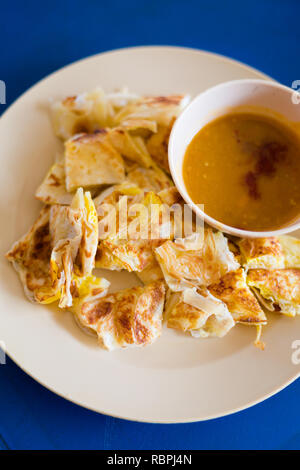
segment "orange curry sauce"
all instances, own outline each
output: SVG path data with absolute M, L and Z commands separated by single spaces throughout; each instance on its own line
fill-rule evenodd
M 300 215 L 300 139 L 288 126 L 273 118 L 251 113 L 232 113 L 218 118 L 204 126 L 193 139 L 186 150 L 183 166 L 183 177 L 188 192 L 193 201 L 198 204 L 204 204 L 204 211 L 218 221 L 237 228 L 260 231 L 276 229 L 288 224 Z

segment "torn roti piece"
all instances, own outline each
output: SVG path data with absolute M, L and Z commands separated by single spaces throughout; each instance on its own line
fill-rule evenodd
M 26 235 L 14 244 L 11 249 L 6 255 L 7 259 L 12 263 L 19 275 L 26 295 L 30 301 L 35 302 L 48 303 L 53 302 L 60 297 L 60 291 L 58 282 L 53 283 L 50 273 L 50 262 L 51 250 L 49 226 L 49 221 L 50 207 L 45 207 L 40 213 L 36 221 Z
M 187 288 L 182 292 L 177 292 L 170 295 L 166 308 L 167 327 L 177 329 L 186 332 L 190 332 L 192 336 L 205 338 L 210 336 L 221 337 L 225 336 L 234 325 L 235 323 L 225 303 L 216 298 L 207 291 L 199 292 L 194 288 Z
M 157 282 L 144 287 L 135 287 L 107 295 L 101 298 L 92 299 L 81 296 L 71 309 L 75 314 L 82 325 L 96 332 L 100 341 L 106 349 L 111 350 L 135 346 L 144 346 L 152 343 L 160 336 L 162 328 L 162 317 L 165 295 L 165 288 L 163 283 Z
M 170 174 L 170 170 L 168 160 L 168 149 L 169 139 L 172 128 L 175 121 L 175 117 L 168 125 L 162 125 L 158 126 L 157 132 L 148 139 L 146 143 L 148 151 L 155 163 L 157 164 L 168 173 Z
M 247 278 L 247 282 L 250 287 L 257 289 L 262 297 L 267 300 L 266 306 L 270 305 L 269 309 L 274 310 L 289 316 L 294 316 L 300 313 L 300 269 L 286 268 L 288 269 L 275 269 L 271 270 L 261 269 L 249 270 Z
M 228 246 L 230 250 L 234 255 L 236 261 L 241 265 L 243 265 L 243 258 L 239 247 L 236 243 L 236 241 L 229 238 L 228 239 Z
M 104 246 L 100 241 L 98 244 L 95 260 L 95 266 L 96 268 L 113 270 L 114 271 L 120 271 L 124 268 L 121 262 L 111 253 L 109 249 Z
M 77 310 L 79 304 L 83 302 L 93 302 L 98 300 L 106 295 L 110 286 L 110 282 L 103 278 L 100 278 L 90 274 L 84 277 L 73 275 L 70 290 L 73 298 L 72 307 L 68 310 L 73 311 Z
M 96 267 L 113 270 L 119 270 L 124 269 L 122 262 L 116 258 L 108 248 L 103 245 L 102 241 L 117 234 L 118 229 L 117 224 L 120 220 L 119 209 L 120 211 L 120 201 L 122 201 L 123 196 L 126 196 L 126 205 L 140 202 L 144 195 L 143 191 L 134 184 L 132 183 L 123 183 L 123 184 L 110 187 L 105 190 L 98 196 L 94 199 L 94 202 L 98 216 L 98 227 L 99 241 L 96 256 Z M 125 206 L 124 210 L 127 212 Z
M 251 325 L 265 324 L 267 323 L 267 319 L 256 298 L 247 284 L 246 279 L 246 272 L 241 268 L 237 270 L 229 272 L 222 277 L 217 283 L 209 286 L 208 289 L 213 296 L 223 301 L 227 306 L 235 322 L 238 322 Z
M 155 166 L 151 168 L 144 168 L 136 165 L 130 169 L 127 174 L 126 179 L 128 181 L 135 184 L 142 189 L 146 191 L 151 191 L 158 192 L 169 188 L 174 186 L 171 180 L 159 167 Z
M 196 240 L 191 240 L 190 238 L 182 239 L 180 244 L 169 240 L 164 243 L 155 250 L 155 254 L 162 270 L 166 281 L 172 291 L 181 291 L 188 287 L 201 286 L 207 286 L 218 281 L 223 275 L 230 271 L 238 269 L 239 265 L 235 260 L 233 255 L 228 248 L 228 241 L 221 232 L 213 232 L 209 229 L 205 229 L 202 237 L 199 233 Z M 191 246 L 198 249 L 189 249 Z
M 134 119 L 144 119 L 154 121 L 159 125 L 168 126 L 171 120 L 179 115 L 180 111 L 186 106 L 189 101 L 189 95 L 169 95 L 167 96 L 144 96 L 122 108 L 119 113 L 115 115 L 114 122 L 117 124 Z
M 65 181 L 65 165 L 64 161 L 59 161 L 61 162 L 54 163 L 48 172 L 45 178 L 41 184 L 36 191 L 35 195 L 37 199 L 38 199 L 46 204 L 58 204 L 67 205 L 71 204 L 72 199 L 74 195 L 69 193 L 66 188 Z
M 100 241 L 100 256 L 96 256 L 97 260 L 97 267 L 108 267 L 108 260 L 112 260 L 112 269 L 117 269 L 116 265 L 120 266 L 129 271 L 142 271 L 154 262 L 154 258 L 153 249 L 160 245 L 164 241 L 172 236 L 172 225 L 167 213 L 165 218 L 165 211 L 166 209 L 158 195 L 153 192 L 145 193 L 134 186 L 128 187 L 124 186 L 120 186 L 107 196 L 97 207 L 99 222 L 99 234 L 104 232 L 103 227 L 109 226 L 112 216 L 112 222 L 118 221 L 117 225 L 112 225 L 112 230 L 107 233 Z M 110 204 L 108 214 L 103 217 L 105 212 L 104 206 L 108 201 Z M 119 223 L 121 217 L 125 216 L 127 224 L 123 224 Z M 124 196 L 117 200 L 121 190 Z M 132 195 L 124 194 L 124 191 L 128 191 Z M 105 255 L 105 263 L 103 263 L 103 252 Z
M 174 185 L 161 189 L 158 194 L 158 195 L 162 201 L 164 203 L 171 207 L 175 204 L 181 204 L 184 202 L 181 195 L 180 194 L 177 189 Z
M 66 206 L 52 205 L 50 211 L 50 228 L 51 240 L 53 248 L 50 261 L 52 279 L 60 283 L 62 291 L 59 306 L 62 308 L 72 305 L 71 283 L 73 274 L 82 277 L 90 275 L 95 265 L 95 259 L 98 243 L 98 219 L 95 207 L 89 192 L 84 193 L 81 187 L 77 191 L 73 199 L 71 206 Z
M 149 284 L 156 281 L 164 281 L 164 277 L 161 269 L 159 265 L 156 260 L 157 259 L 153 259 L 153 262 L 146 267 L 145 269 L 140 272 L 136 272 L 136 273 L 138 277 L 143 283 L 145 285 Z
M 59 299 L 59 305 L 62 309 L 72 304 L 72 283 L 75 277 L 80 278 L 90 275 L 94 266 L 98 240 L 98 223 L 96 211 L 89 192 L 84 194 L 81 187 L 74 197 L 71 206 L 54 205 L 44 208 L 32 228 L 20 241 L 15 243 L 7 256 L 19 274 L 26 294 L 32 302 L 49 303 Z
M 80 276 L 85 276 L 91 273 L 95 266 L 95 259 L 98 243 L 98 218 L 95 206 L 91 196 L 90 192 L 83 192 L 81 187 L 77 192 L 74 198 L 74 204 L 78 204 L 83 214 L 82 235 L 81 241 L 76 260 L 76 269 Z
M 112 100 L 104 93 L 102 89 L 98 88 L 91 92 L 68 97 L 61 101 L 55 102 L 52 106 L 52 117 L 55 134 L 62 139 L 66 140 L 76 134 L 83 132 L 91 133 L 100 128 L 108 126 L 112 124 L 112 120 L 115 112 Z
M 82 238 L 83 220 L 82 204 L 79 200 L 83 196 L 78 194 L 73 202 L 71 206 L 52 205 L 50 211 L 50 219 L 49 223 L 52 248 L 50 262 L 51 275 L 53 283 L 59 284 L 61 292 L 59 306 L 63 308 L 72 304 L 71 283 L 74 271 L 74 264 L 78 253 Z
M 73 191 L 79 187 L 89 187 L 120 183 L 125 179 L 125 169 L 124 162 L 121 156 L 110 143 L 107 138 L 107 130 L 103 129 L 90 134 L 81 134 L 72 138 L 65 143 L 65 161 L 66 187 L 68 191 Z
M 134 136 L 135 135 L 145 138 L 152 134 L 157 132 L 157 122 L 146 119 L 133 118 L 126 120 L 122 121 L 122 122 L 119 127 L 125 130 L 130 132 L 130 134 Z
M 243 265 L 246 269 L 257 269 L 261 268 L 266 269 L 284 268 L 284 253 L 278 238 L 274 237 L 269 238 L 255 238 L 253 239 L 249 238 L 238 240 L 237 244 L 240 249 Z
M 294 237 L 285 235 L 287 236 L 282 236 L 278 237 L 284 256 L 284 262 L 285 268 L 300 268 L 300 240 Z
M 50 262 L 52 279 L 60 283 L 62 291 L 59 306 L 62 308 L 72 305 L 71 283 L 73 274 L 82 277 L 90 275 L 95 265 L 95 259 L 98 243 L 98 220 L 95 207 L 89 192 L 84 193 L 81 187 L 74 197 L 71 206 L 52 205 L 50 211 L 50 228 L 51 240 L 53 248 Z
M 144 140 L 141 136 L 133 134 L 121 126 L 113 128 L 108 131 L 108 138 L 111 144 L 121 155 L 129 160 L 137 163 L 143 167 L 148 168 L 153 165 L 153 160 L 152 160 L 145 144 Z
M 123 108 L 115 117 L 115 122 L 122 125 L 130 123 L 138 119 L 155 121 L 157 124 L 157 129 L 146 142 L 147 152 L 157 164 L 169 173 L 168 157 L 167 155 L 169 136 L 174 122 L 176 118 L 189 101 L 189 97 L 182 95 L 172 95 L 168 96 L 163 96 L 143 97 Z M 145 163 L 143 166 L 147 166 Z
M 300 268 L 300 240 L 290 236 L 281 236 L 277 237 L 248 239 L 240 239 L 237 243 L 240 249 L 243 266 L 247 269 L 269 269 L 292 268 Z

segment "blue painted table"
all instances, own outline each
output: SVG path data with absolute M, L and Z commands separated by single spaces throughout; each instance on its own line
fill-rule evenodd
M 97 0 L 33 1 L 18 1 L 1 3 L 0 15 L 0 79 L 5 81 L 7 86 L 7 105 L 11 104 L 20 94 L 37 81 L 60 67 L 86 56 L 119 47 L 150 44 L 179 45 L 205 49 L 233 57 L 259 69 L 287 85 L 300 78 L 298 45 L 300 38 L 299 20 L 300 16 L 300 2 L 296 0 L 201 1 L 197 0 L 135 0 L 102 2 Z M 228 417 L 206 422 L 175 425 L 158 425 L 134 423 L 99 415 L 72 404 L 48 391 L 33 380 L 8 359 L 6 365 L 0 365 L 0 449 L 250 449 L 300 449 L 300 384 L 299 380 L 271 399 L 250 409 Z M 5 106 L 0 104 L 0 114 L 5 110 Z

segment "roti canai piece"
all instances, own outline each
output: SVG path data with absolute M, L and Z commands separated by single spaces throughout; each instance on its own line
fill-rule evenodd
M 74 195 L 69 193 L 66 188 L 65 181 L 65 165 L 64 161 L 59 161 L 61 162 L 54 163 L 48 172 L 45 178 L 41 184 L 38 188 L 35 194 L 36 198 L 45 203 L 46 204 L 58 204 L 67 205 L 71 204 L 72 199 Z
M 50 271 L 50 264 L 51 248 L 49 226 L 50 207 L 44 207 L 41 211 L 37 219 L 26 235 L 23 236 L 19 241 L 15 242 L 11 249 L 6 255 L 7 259 L 12 262 L 13 266 L 19 275 L 21 281 L 27 298 L 32 302 L 49 303 L 59 299 L 60 293 L 58 282 L 53 283 Z M 44 296 L 40 296 L 41 291 L 44 291 Z
M 115 257 L 111 251 L 101 242 L 111 236 L 115 236 L 118 231 L 117 223 L 119 223 L 120 219 L 119 211 L 123 209 L 122 202 L 122 197 L 126 195 L 126 204 L 129 205 L 136 202 L 140 202 L 143 197 L 144 192 L 133 183 L 123 183 L 123 184 L 110 187 L 103 191 L 94 199 L 94 203 L 98 216 L 98 227 L 99 241 L 96 256 L 96 267 L 112 270 L 119 270 L 124 269 L 122 262 Z M 123 210 L 127 213 L 126 206 Z
M 81 187 L 77 191 L 70 206 L 52 205 L 50 211 L 50 219 L 49 223 L 51 239 L 52 249 L 50 261 L 51 274 L 53 282 L 58 282 L 61 288 L 61 293 L 59 306 L 62 308 L 72 305 L 72 301 L 71 284 L 74 274 L 81 278 L 91 274 L 95 264 L 95 258 L 98 242 L 98 222 L 95 208 L 89 192 L 84 194 Z
M 167 327 L 190 332 L 192 336 L 205 338 L 210 336 L 221 337 L 225 336 L 235 323 L 225 303 L 216 298 L 206 290 L 200 292 L 195 288 L 187 288 L 181 292 L 172 293 L 167 303 L 166 310 Z
M 90 187 L 110 184 L 121 183 L 125 178 L 125 169 L 124 162 L 121 156 L 113 147 L 109 142 L 107 138 L 107 131 L 103 129 L 90 134 L 81 134 L 72 138 L 65 143 L 65 160 L 66 186 L 68 191 L 72 191 L 80 187 Z
M 282 236 L 278 237 L 247 239 L 242 239 L 236 242 L 240 250 L 242 262 L 243 266 L 247 269 L 274 269 L 300 267 L 300 240 L 290 236 Z
M 300 269 L 292 268 L 287 268 L 285 269 L 275 269 L 271 270 L 261 269 L 249 270 L 247 278 L 247 282 L 249 286 L 258 290 L 260 295 L 266 300 L 265 306 L 272 311 L 276 311 L 289 316 L 294 316 L 300 313 Z
M 80 246 L 76 259 L 76 269 L 80 276 L 90 275 L 95 266 L 95 259 L 98 243 L 98 218 L 95 206 L 91 196 L 90 192 L 83 192 L 81 187 L 77 192 L 74 200 L 79 199 L 79 205 L 83 214 L 82 235 Z
M 237 241 L 237 244 L 240 248 L 243 265 L 246 269 L 257 269 L 261 268 L 266 269 L 284 268 L 284 253 L 278 238 L 274 237 L 269 238 L 253 238 L 255 239 L 248 238 Z
M 97 206 L 99 225 L 99 234 L 101 234 L 101 239 L 99 243 L 96 266 L 108 268 L 110 260 L 112 264 L 111 269 L 117 269 L 121 267 L 129 271 L 142 271 L 152 264 L 154 261 L 153 249 L 158 246 L 165 240 L 171 237 L 172 231 L 171 223 L 168 217 L 164 218 L 165 207 L 158 195 L 153 192 L 144 192 L 135 186 L 119 185 L 103 199 L 101 195 L 95 200 L 100 202 Z M 111 222 L 111 230 L 102 235 L 110 224 Z M 125 217 L 126 224 L 119 223 L 120 219 Z M 118 225 L 114 224 L 117 219 Z
M 213 296 L 224 302 L 227 306 L 235 322 L 253 325 L 267 324 L 267 319 L 256 298 L 247 284 L 245 271 L 240 267 L 238 270 L 229 272 L 222 277 L 217 283 L 209 286 L 208 289 Z
M 204 229 L 202 234 L 197 234 L 197 240 L 191 240 L 187 238 L 173 242 L 169 240 L 164 243 L 155 250 L 155 254 L 158 262 L 162 270 L 167 284 L 172 291 L 181 291 L 188 287 L 207 286 L 218 281 L 224 275 L 228 272 L 238 269 L 239 265 L 235 260 L 233 255 L 228 248 L 228 241 L 221 232 L 214 232 L 210 229 Z
M 141 119 L 152 120 L 157 123 L 157 128 L 150 138 L 146 140 L 147 149 L 152 158 L 158 165 L 169 173 L 168 158 L 167 154 L 169 137 L 173 125 L 176 118 L 189 101 L 189 97 L 182 95 L 171 95 L 169 96 L 143 97 L 122 109 L 115 117 L 115 122 L 120 123 L 129 122 L 136 119 Z
M 6 256 L 13 264 L 20 277 L 26 295 L 31 301 L 46 304 L 58 300 L 61 308 L 72 304 L 72 292 L 78 283 L 82 283 L 84 278 L 92 272 L 98 239 L 97 234 L 97 216 L 89 194 L 83 194 L 82 188 L 76 194 L 70 206 L 53 205 L 43 208 L 38 218 L 28 233 L 17 242 L 13 246 Z M 94 284 L 98 282 L 95 277 Z
M 285 268 L 300 268 L 300 240 L 294 237 L 290 236 L 281 236 L 277 238 L 279 241 L 284 254 L 284 262 Z
M 160 336 L 162 328 L 162 318 L 165 296 L 165 287 L 163 282 L 156 282 L 144 287 L 135 287 L 124 290 L 95 299 L 88 298 L 83 295 L 79 295 L 78 299 L 71 309 L 83 326 L 96 332 L 100 342 L 106 349 L 111 350 L 135 346 L 144 346 L 152 343 Z
M 114 109 L 112 104 L 102 89 L 99 88 L 89 93 L 84 93 L 77 95 L 68 97 L 61 101 L 55 102 L 52 107 L 52 117 L 55 134 L 61 139 L 66 140 L 79 133 L 86 132 L 91 133 L 100 128 L 111 125 L 114 113 Z
M 91 274 L 84 277 L 76 276 L 78 275 L 73 274 L 71 284 L 70 290 L 72 295 L 72 306 L 67 309 L 72 311 L 84 300 L 84 302 L 93 302 L 98 300 L 106 295 L 110 286 L 110 282 L 103 278 L 97 277 Z
M 172 128 L 175 121 L 174 117 L 168 125 L 159 125 L 156 133 L 151 136 L 147 141 L 147 148 L 149 153 L 154 161 L 162 168 L 168 173 L 170 174 L 170 170 L 168 160 L 168 147 L 169 139 Z
M 116 271 L 120 271 L 125 268 L 124 267 L 122 263 L 113 255 L 109 249 L 104 246 L 100 241 L 98 244 L 96 255 L 95 258 L 95 267 L 98 268 L 111 270 Z
M 130 169 L 127 174 L 126 179 L 128 181 L 135 184 L 142 189 L 146 191 L 151 191 L 158 192 L 169 188 L 174 186 L 170 178 L 160 168 L 155 165 L 151 168 L 144 168 L 136 165 Z
M 173 118 L 178 116 L 181 110 L 185 107 L 189 100 L 188 95 L 170 95 L 166 96 L 144 96 L 129 104 L 120 110 L 114 117 L 115 126 L 125 121 L 128 123 L 132 120 L 141 119 L 155 121 L 159 125 L 167 126 Z
M 95 260 L 97 269 L 99 268 L 119 271 L 126 268 L 120 259 L 119 260 L 103 242 L 104 240 L 117 235 L 119 228 L 119 222 L 123 219 L 119 212 L 123 209 L 127 213 L 127 209 L 122 203 L 122 198 L 126 195 L 126 203 L 129 207 L 132 203 L 137 203 L 141 201 L 143 197 L 143 191 L 135 185 L 131 183 L 123 183 L 123 184 L 110 187 L 105 190 L 93 200 L 98 214 L 98 226 L 99 240 Z
M 128 230 L 126 235 L 120 227 L 115 236 L 111 236 L 101 242 L 123 265 L 123 267 L 129 271 L 142 271 L 152 264 L 154 259 L 153 250 L 167 239 L 171 237 L 172 229 L 170 221 L 164 222 L 163 216 L 160 222 L 160 215 L 164 208 L 160 199 L 153 191 L 145 194 L 140 203 L 130 205 L 128 208 Z
M 145 269 L 140 272 L 136 272 L 136 273 L 138 277 L 143 283 L 145 285 L 149 284 L 156 281 L 164 281 L 164 276 L 160 267 L 156 260 L 157 259 L 153 259 L 153 262 L 146 267 Z
M 182 204 L 183 200 L 181 196 L 176 187 L 177 186 L 172 185 L 172 186 L 162 189 L 159 191 L 158 195 L 164 204 L 166 204 L 171 207 L 175 204 Z
M 52 205 L 50 211 L 50 223 L 49 223 L 51 239 L 52 249 L 50 261 L 50 266 L 52 281 L 60 285 L 61 293 L 59 306 L 63 308 L 72 304 L 72 296 L 70 291 L 72 278 L 74 270 L 74 264 L 80 245 L 82 234 L 82 214 L 79 208 L 75 208 L 68 206 Z
M 125 88 L 111 93 L 106 93 L 99 87 L 90 92 L 71 96 L 66 98 L 61 101 L 55 102 L 52 106 L 52 117 L 55 134 L 64 141 L 78 133 L 85 132 L 91 133 L 98 129 L 108 126 L 114 126 L 114 116 L 123 108 L 129 104 L 138 100 L 139 96 L 129 91 Z M 130 128 L 137 124 L 131 123 Z M 147 122 L 146 127 L 151 125 Z M 151 127 L 156 126 L 154 122 Z
M 229 238 L 228 239 L 228 246 L 230 250 L 233 254 L 235 258 L 236 261 L 241 265 L 243 265 L 243 257 L 242 257 L 240 249 L 236 242 Z
M 108 137 L 111 144 L 121 155 L 129 160 L 137 163 L 143 167 L 149 168 L 153 165 L 153 161 L 148 151 L 143 138 L 139 135 L 133 134 L 129 131 L 128 131 L 126 127 L 119 126 L 109 130 Z
M 156 121 L 152 121 L 148 119 L 132 118 L 131 119 L 122 121 L 122 122 L 118 127 L 123 129 L 129 132 L 133 136 L 137 135 L 138 136 L 145 138 L 149 137 L 152 133 L 156 133 L 157 131 L 157 125 Z

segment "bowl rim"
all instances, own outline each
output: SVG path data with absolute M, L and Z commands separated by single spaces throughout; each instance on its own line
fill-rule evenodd
M 213 92 L 221 88 L 226 88 L 233 85 L 244 84 L 256 84 L 283 90 L 291 94 L 297 91 L 270 79 L 250 79 L 240 79 L 223 82 L 208 88 L 194 97 L 188 105 L 184 109 L 176 120 L 170 134 L 168 149 L 168 161 L 171 175 L 176 187 L 183 199 L 194 212 L 202 219 L 211 226 L 221 231 L 237 237 L 246 238 L 264 238 L 278 236 L 290 233 L 300 228 L 300 214 L 297 220 L 284 227 L 275 230 L 259 231 L 254 231 L 236 228 L 221 222 L 205 213 L 191 198 L 186 190 L 185 185 L 180 183 L 178 173 L 175 168 L 175 162 L 174 153 L 175 155 L 174 144 L 175 136 L 180 123 L 185 117 L 186 112 L 190 109 L 199 98 L 205 95 Z

